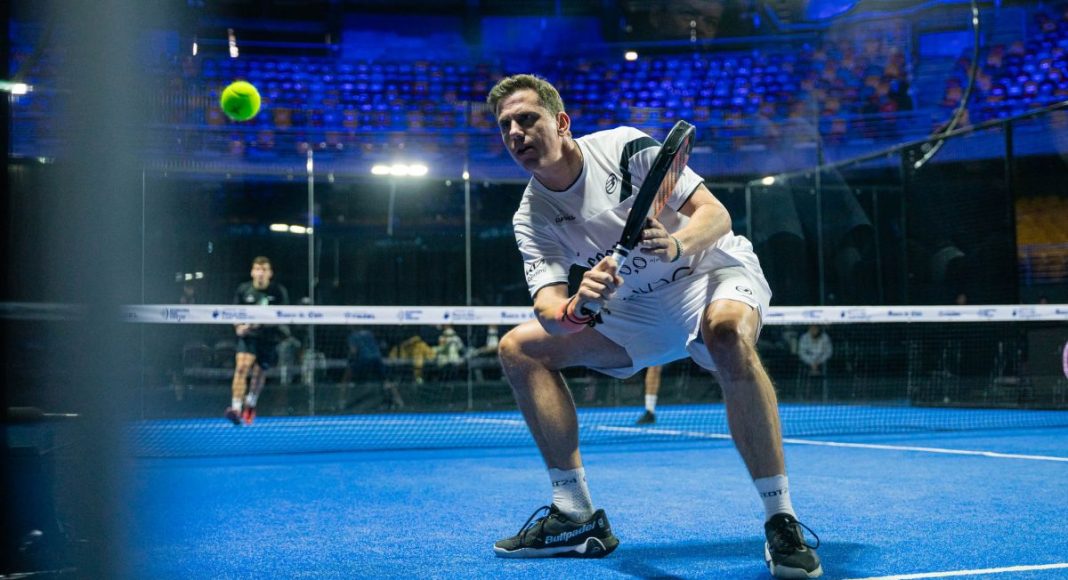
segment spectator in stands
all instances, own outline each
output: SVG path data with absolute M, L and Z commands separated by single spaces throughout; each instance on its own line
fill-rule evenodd
M 404 400 L 394 383 L 385 380 L 385 367 L 380 346 L 374 334 L 368 329 L 354 327 L 347 337 L 348 355 L 347 365 L 342 380 L 342 388 L 339 392 L 339 409 L 344 409 L 348 406 L 347 395 L 349 389 L 358 384 L 363 384 L 382 388 L 383 404 L 395 409 L 404 407 Z
M 342 381 L 344 383 L 374 381 L 382 381 L 384 373 L 381 350 L 375 337 L 370 330 L 361 328 L 353 328 L 347 338 L 348 353 L 347 364 Z
M 438 338 L 437 346 L 435 349 L 435 362 L 440 367 L 454 367 L 460 365 L 463 360 L 462 353 L 463 355 L 464 344 L 462 340 L 451 325 L 446 325 Z
M 412 368 L 412 376 L 415 383 L 421 385 L 424 381 L 423 371 L 426 361 L 434 356 L 434 349 L 427 344 L 420 336 L 414 335 L 390 349 L 389 358 L 397 364 L 410 364 Z
M 177 303 L 187 305 L 193 304 L 197 304 L 196 287 L 192 281 L 186 281 L 183 285 L 181 296 L 179 298 Z
M 798 356 L 808 370 L 809 376 L 817 377 L 826 375 L 826 365 L 833 353 L 833 347 L 829 335 L 818 325 L 810 325 L 807 332 L 800 338 L 798 348 Z
M 470 349 L 468 353 L 468 363 L 471 367 L 476 381 L 480 382 L 485 379 L 485 375 L 484 371 L 487 369 L 499 369 L 499 364 L 497 357 L 499 342 L 500 330 L 497 325 L 488 325 L 486 331 L 484 345 L 480 347 Z
M 488 325 L 486 331 L 486 337 L 484 346 L 477 349 L 473 352 L 473 356 L 496 356 L 499 344 L 499 329 L 497 325 Z

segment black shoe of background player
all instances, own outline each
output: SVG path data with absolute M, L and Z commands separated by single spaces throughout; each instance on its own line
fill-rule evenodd
M 240 426 L 242 422 L 241 412 L 238 410 L 231 407 L 226 409 L 224 413 L 224 417 L 228 420 L 232 422 L 236 426 Z
M 654 424 L 656 421 L 656 414 L 652 411 L 646 410 L 642 416 L 635 423 L 639 425 Z

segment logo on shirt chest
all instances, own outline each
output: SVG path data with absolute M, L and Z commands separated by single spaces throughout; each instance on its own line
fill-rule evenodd
M 614 174 L 610 174 L 606 182 L 605 186 L 605 190 L 608 195 L 611 195 L 615 193 L 619 185 L 619 178 Z

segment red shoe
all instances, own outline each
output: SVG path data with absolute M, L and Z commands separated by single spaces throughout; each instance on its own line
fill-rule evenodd
M 241 414 L 236 409 L 232 408 L 227 408 L 224 413 L 224 417 L 228 420 L 232 422 L 236 426 L 241 425 Z
M 243 410 L 242 415 L 242 419 L 245 425 L 251 425 L 256 417 L 256 410 L 254 406 L 248 406 L 246 405 Z

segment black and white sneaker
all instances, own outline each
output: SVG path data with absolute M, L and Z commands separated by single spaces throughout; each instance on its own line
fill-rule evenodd
M 618 545 L 619 541 L 613 534 L 609 523 L 603 510 L 598 510 L 585 522 L 574 522 L 561 513 L 556 505 L 542 507 L 535 511 L 515 536 L 499 540 L 494 545 L 495 554 L 499 557 L 512 558 L 568 557 L 585 558 L 599 558 L 609 555 Z
M 647 410 L 644 413 L 636 422 L 637 425 L 654 424 L 656 421 L 656 417 L 655 412 Z
M 788 514 L 781 513 L 775 515 L 765 523 L 765 561 L 771 574 L 776 578 L 797 579 L 816 578 L 822 576 L 823 572 L 819 558 L 815 550 L 819 545 L 819 538 L 812 530 Z M 802 529 L 808 530 L 816 539 L 816 545 L 807 544 Z

